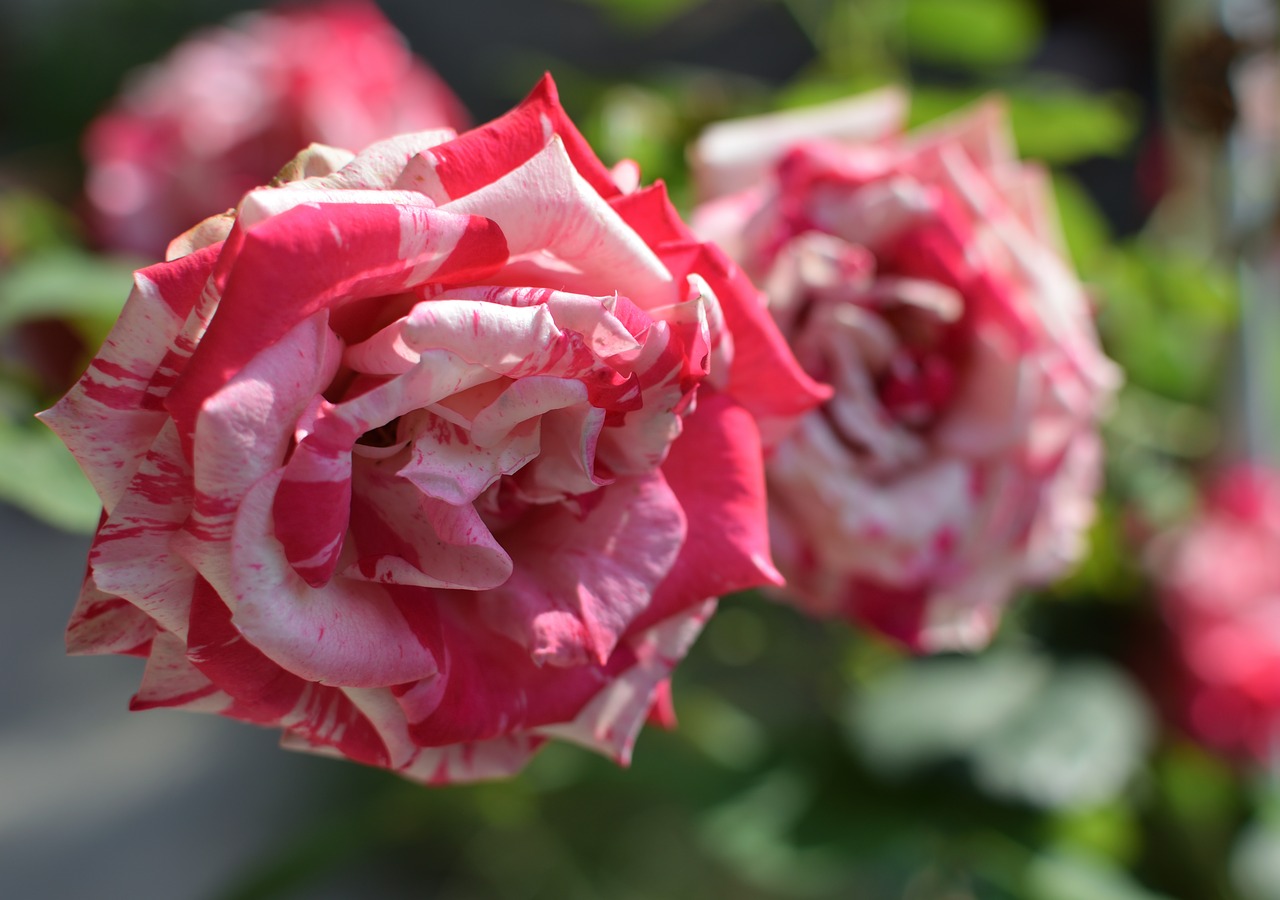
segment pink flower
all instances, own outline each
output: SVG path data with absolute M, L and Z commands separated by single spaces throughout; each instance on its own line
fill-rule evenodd
M 770 459 L 768 473 L 775 554 L 797 602 L 815 614 L 851 616 L 920 651 L 979 646 L 989 639 L 1002 607 L 1019 586 L 1057 575 L 1080 555 L 1099 476 L 1098 418 L 1119 376 L 1099 350 L 1084 292 L 1062 257 L 1044 173 L 1016 160 L 1000 105 L 987 101 L 955 119 L 908 137 L 899 135 L 906 97 L 891 89 L 821 111 L 782 115 L 719 125 L 700 140 L 694 163 L 713 181 L 731 164 L 734 180 L 751 186 L 701 206 L 694 227 L 724 244 L 768 296 L 773 314 L 807 372 L 836 392 Z M 822 139 L 800 140 L 800 130 L 818 131 Z
M 548 78 L 513 112 L 469 133 L 429 132 L 389 138 L 356 154 L 315 145 L 286 170 L 285 184 L 249 192 L 234 213 L 209 220 L 173 243 L 169 262 L 141 270 L 121 319 L 83 379 L 45 418 L 73 449 L 106 508 L 67 637 L 72 652 L 147 656 L 137 709 L 165 706 L 214 712 L 283 729 L 285 745 L 334 753 L 435 783 L 515 772 L 548 736 L 574 740 L 624 761 L 651 706 L 663 707 L 664 682 L 723 593 L 779 580 L 769 560 L 760 430 L 776 431 L 825 396 L 798 368 L 748 280 L 716 248 L 693 239 L 658 186 L 623 193 L 567 118 Z
M 265 183 L 302 147 L 312 141 L 357 149 L 400 132 L 439 127 L 465 128 L 468 117 L 455 96 L 426 65 L 412 56 L 401 37 L 373 4 L 362 0 L 335 1 L 242 16 L 226 27 L 205 30 L 180 45 L 163 60 L 137 73 L 113 107 L 91 124 L 84 143 L 88 162 L 87 195 L 97 239 L 107 248 L 160 256 L 169 238 L 206 217 L 234 205 L 247 190 Z
M 1280 739 L 1280 548 L 1280 473 L 1241 465 L 1222 474 L 1206 496 L 1201 514 L 1181 529 L 1160 536 L 1152 546 L 1149 561 L 1160 591 L 1161 610 L 1170 629 L 1181 678 L 1163 678 L 1162 686 L 1177 685 L 1164 696 L 1176 718 L 1202 743 L 1227 753 L 1265 760 L 1274 758 Z

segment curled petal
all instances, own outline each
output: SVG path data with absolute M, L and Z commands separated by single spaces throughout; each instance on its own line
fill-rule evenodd
M 421 639 L 422 618 L 430 615 L 429 605 L 397 602 L 385 589 L 370 583 L 336 577 L 321 588 L 311 588 L 294 572 L 270 526 L 272 504 L 282 476 L 278 472 L 266 476 L 248 491 L 237 513 L 231 551 L 235 605 L 234 625 L 245 638 L 282 668 L 303 679 L 332 685 L 383 686 L 424 678 L 437 670 L 437 660 Z
M 357 490 L 352 509 L 352 523 L 357 539 L 358 562 L 351 564 L 343 575 L 375 582 L 469 590 L 485 590 L 503 584 L 511 575 L 513 562 L 468 501 L 457 506 L 422 493 L 417 485 L 382 463 L 363 463 L 357 470 Z
M 540 284 L 550 280 L 555 287 L 592 294 L 609 285 L 626 284 L 626 296 L 642 308 L 665 305 L 679 298 L 671 273 L 638 234 L 631 229 L 576 170 L 559 136 L 553 136 L 541 151 L 519 167 L 488 184 L 441 207 L 459 213 L 483 214 L 497 221 L 506 236 L 510 252 L 521 264 L 506 267 L 503 278 L 514 278 L 518 284 Z
M 483 447 L 475 443 L 467 428 L 429 412 L 418 417 L 416 435 L 412 441 L 408 460 L 397 473 L 426 495 L 455 506 L 470 504 L 503 475 L 517 472 L 537 456 L 541 446 L 541 422 L 534 420 L 517 423 L 506 434 Z
M 329 329 L 327 311 L 321 311 L 297 324 L 284 338 L 255 358 L 202 406 L 194 437 L 194 490 L 191 513 L 173 544 L 176 551 L 225 597 L 232 596 L 228 546 L 238 500 L 254 483 L 283 464 L 291 443 L 295 424 L 316 407 L 316 398 L 336 372 L 340 358 L 339 342 Z
M 325 446 L 323 441 L 308 435 L 295 449 L 289 460 L 273 502 L 272 517 L 275 536 L 281 543 L 286 557 L 294 571 L 314 588 L 329 582 L 337 566 L 348 524 L 351 501 L 351 446 Z
M 62 438 L 85 471 L 109 512 L 117 503 L 167 417 L 162 407 L 171 377 L 177 373 L 160 370 L 188 315 L 196 304 L 217 257 L 213 248 L 173 263 L 142 270 L 135 274 L 134 288 L 119 319 L 88 369 L 66 397 L 39 417 Z
M 96 588 L 90 571 L 86 576 L 66 632 L 67 652 L 72 655 L 117 654 L 134 655 L 147 653 L 158 629 L 154 621 L 126 599 L 108 594 Z

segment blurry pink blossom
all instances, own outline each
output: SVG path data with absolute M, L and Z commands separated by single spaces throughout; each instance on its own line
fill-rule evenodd
M 716 125 L 698 141 L 693 162 L 709 200 L 695 214 L 695 229 L 724 245 L 768 296 L 771 310 L 807 372 L 836 391 L 771 458 L 768 473 L 775 554 L 795 601 L 816 614 L 849 616 L 921 651 L 977 647 L 988 641 L 1004 605 L 1019 587 L 1057 576 L 1081 555 L 1099 481 L 1101 449 L 1096 424 L 1119 378 L 1118 369 L 1100 352 L 1086 295 L 1065 259 L 1046 173 L 1017 159 L 1001 104 L 992 99 L 909 137 L 900 133 L 907 97 L 893 88 L 829 107 Z M 719 190 L 746 184 L 743 190 L 720 197 Z
M 113 106 L 90 125 L 83 145 L 88 162 L 87 195 L 96 239 L 106 248 L 161 256 L 169 239 L 207 216 L 233 206 L 246 191 L 269 181 L 299 149 L 312 141 L 356 150 L 395 133 L 438 127 L 464 128 L 468 118 L 459 101 L 432 70 L 411 54 L 402 37 L 372 3 L 361 0 L 338 1 L 244 15 L 226 25 L 197 33 L 160 61 L 137 72 Z
M 1156 540 L 1150 553 L 1151 570 L 1159 586 L 1162 612 L 1169 626 L 1182 677 L 1164 699 L 1172 704 L 1175 717 L 1201 742 L 1226 753 L 1266 759 L 1275 756 L 1280 725 L 1280 473 L 1242 465 L 1222 473 L 1206 495 L 1201 513 L 1187 525 Z

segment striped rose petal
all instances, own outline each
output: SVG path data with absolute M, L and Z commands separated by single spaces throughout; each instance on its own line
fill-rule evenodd
M 173 261 L 140 272 L 136 292 L 104 353 L 49 420 L 84 462 L 107 506 L 67 638 L 73 652 L 146 655 L 147 667 L 132 706 L 213 713 L 280 729 L 283 745 L 381 766 L 428 785 L 515 773 L 550 738 L 573 741 L 626 764 L 638 731 L 651 716 L 670 722 L 669 677 L 723 592 L 773 582 L 763 503 L 761 421 L 775 431 L 824 396 L 789 356 L 745 277 L 689 233 L 661 192 L 636 188 L 633 165 L 617 168 L 626 195 L 569 122 L 548 78 L 512 114 L 461 136 L 432 131 L 389 138 L 356 153 L 312 145 L 272 183 L 172 242 Z
M 788 597 L 815 614 L 846 617 L 889 635 L 915 651 L 976 648 L 987 642 L 1016 589 L 1060 576 L 1080 555 L 1099 480 L 1098 425 L 1120 376 L 1099 347 L 1085 290 L 1070 270 L 1043 172 L 1018 160 L 1003 107 L 992 99 L 912 134 L 902 135 L 906 96 L 880 93 L 834 105 L 712 128 L 694 151 L 707 188 L 732 183 L 745 190 L 712 199 L 694 215 L 703 234 L 722 240 L 769 298 L 770 308 L 806 373 L 830 383 L 834 393 L 769 459 L 770 513 L 782 569 L 791 584 Z M 736 342 L 746 329 L 729 307 L 724 319 Z

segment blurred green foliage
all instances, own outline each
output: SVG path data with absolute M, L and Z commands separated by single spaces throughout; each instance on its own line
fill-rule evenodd
M 978 68 L 1007 66 L 1025 62 L 1037 48 L 1043 31 L 1039 10 L 1030 0 L 909 0 L 904 5 L 903 33 L 906 44 L 912 53 L 926 60 Z
M 622 27 L 642 31 L 648 31 L 665 24 L 699 4 L 700 0 L 577 0 L 577 2 L 600 9 Z
M 135 262 L 90 254 L 79 245 L 75 223 L 59 206 L 33 192 L 0 192 L 0 459 L 0 498 L 56 526 L 75 531 L 91 531 L 98 523 L 98 497 L 65 447 L 49 429 L 32 416 L 53 403 L 89 361 L 117 317 L 130 288 Z

